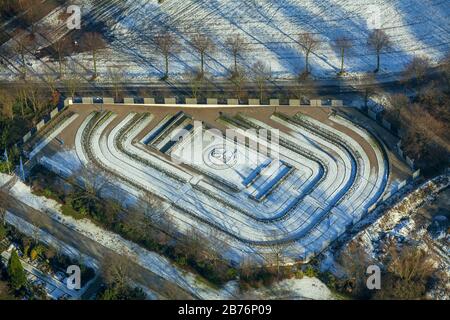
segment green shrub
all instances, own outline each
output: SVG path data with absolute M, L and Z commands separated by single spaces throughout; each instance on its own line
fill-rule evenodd
M 294 275 L 296 279 L 302 279 L 304 276 L 304 274 L 302 270 L 297 270 Z
M 24 287 L 27 281 L 26 279 L 25 272 L 21 263 L 17 253 L 14 249 L 11 254 L 11 256 L 8 262 L 7 271 L 8 276 L 11 287 L 16 290 L 19 290 Z
M 316 269 L 315 269 L 310 265 L 308 265 L 305 270 L 304 273 L 305 276 L 313 278 L 311 277 L 317 277 L 318 275 L 318 273 Z
M 65 204 L 61 207 L 61 211 L 63 215 L 69 216 L 74 218 L 74 219 L 78 220 L 82 219 L 86 217 L 86 215 L 75 210 L 74 210 L 70 204 Z
M 2 224 L 4 223 L 0 223 L 0 241 L 6 238 L 7 234 L 7 231 L 4 225 Z

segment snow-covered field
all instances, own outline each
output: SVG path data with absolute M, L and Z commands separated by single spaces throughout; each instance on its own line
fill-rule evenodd
M 297 117 L 272 116 L 271 121 L 290 130 L 280 133 L 276 149 L 278 158 L 273 157 L 271 144 L 255 134 L 255 130 L 242 130 L 252 128 L 275 130 L 265 123 L 242 114 L 229 118 L 221 118 L 220 122 L 247 139 L 248 145 L 239 140 L 226 143 L 218 130 L 211 132 L 202 127 L 185 133 L 182 140 L 176 139 L 173 146 L 167 137 L 179 136 L 179 128 L 187 123 L 182 116 L 175 123 L 167 116 L 159 125 L 149 113 L 131 113 L 124 115 L 106 111 L 89 114 L 77 130 L 73 149 L 41 156 L 39 162 L 60 175 L 67 176 L 76 172 L 84 165 L 93 165 L 115 177 L 113 184 L 124 192 L 124 202 L 131 204 L 146 190 L 163 199 L 165 212 L 173 218 L 175 227 L 184 232 L 194 228 L 216 241 L 227 244 L 222 247 L 224 256 L 237 262 L 250 255 L 261 258 L 269 254 L 272 246 L 282 246 L 286 256 L 294 260 L 306 260 L 323 250 L 350 225 L 358 221 L 380 198 L 386 188 L 389 167 L 381 148 L 368 133 L 342 118 L 331 118 L 334 122 L 342 124 L 354 134 L 348 135 L 307 116 Z M 192 163 L 184 150 L 191 150 L 199 135 L 203 137 L 202 144 L 195 152 L 202 163 Z M 371 160 L 355 137 L 366 140 L 374 155 Z M 147 140 L 154 128 L 166 128 L 154 139 Z M 270 149 L 266 156 L 260 154 L 262 147 Z M 247 154 L 239 161 L 232 156 L 237 154 Z M 248 160 L 252 158 L 261 159 L 260 163 L 241 161 Z M 166 150 L 165 158 L 159 150 Z
M 166 259 L 155 253 L 146 250 L 112 233 L 100 228 L 87 220 L 78 220 L 62 215 L 59 204 L 52 200 L 33 195 L 29 187 L 19 181 L 11 187 L 10 194 L 37 210 L 48 215 L 58 223 L 65 225 L 71 229 L 101 244 L 117 253 L 128 257 L 143 267 L 176 284 L 202 299 L 236 299 L 240 297 L 239 290 L 236 281 L 231 281 L 219 290 L 211 288 L 201 282 L 192 274 L 181 270 L 174 266 Z M 272 287 L 255 290 L 246 293 L 241 298 L 264 299 L 303 299 L 326 300 L 335 298 L 328 288 L 319 279 L 306 277 L 300 280 L 294 279 L 287 279 Z M 77 258 L 83 256 L 83 260 L 94 268 L 98 267 L 96 261 L 89 257 L 83 255 L 73 248 L 39 229 L 39 238 L 43 241 L 62 250 L 66 253 Z M 10 213 L 6 217 L 7 221 L 15 225 L 25 232 L 35 235 L 38 229 Z M 0 188 L 13 178 L 0 173 Z M 159 295 L 146 288 L 142 287 L 150 299 L 158 299 Z M 135 286 L 141 286 L 138 282 Z
M 226 299 L 231 298 L 236 292 L 236 288 L 235 283 L 230 283 L 221 290 L 215 290 L 206 285 L 202 282 L 198 281 L 194 274 L 184 271 L 171 264 L 170 261 L 156 253 L 147 250 L 129 241 L 124 239 L 116 234 L 103 229 L 86 219 L 80 220 L 76 220 L 71 217 L 65 216 L 61 213 L 61 207 L 56 201 L 34 195 L 29 187 L 20 181 L 14 184 L 10 190 L 10 194 L 31 207 L 51 217 L 56 223 L 60 223 L 77 232 L 95 241 L 119 254 L 127 257 L 138 264 L 159 276 L 178 285 L 194 295 L 203 299 Z M 73 248 L 61 243 L 50 235 L 40 231 L 39 237 L 44 241 L 59 246 L 69 254 L 73 254 L 76 250 Z M 13 178 L 11 176 L 0 173 L 0 187 L 4 185 Z M 18 220 L 15 216 L 7 215 L 8 219 Z
M 394 243 L 400 248 L 404 246 L 413 246 L 425 251 L 429 260 L 433 262 L 436 270 L 440 272 L 440 281 L 435 281 L 427 295 L 430 299 L 449 300 L 450 285 L 448 281 L 450 274 L 450 258 L 448 224 L 448 218 L 442 215 L 428 217 L 432 209 L 433 204 L 442 196 L 443 197 L 449 194 L 450 174 L 446 173 L 436 177 L 422 184 L 416 189 L 410 190 L 398 200 L 394 199 L 378 209 L 383 214 L 375 213 L 373 217 L 367 217 L 366 221 L 362 221 L 354 228 L 362 228 L 353 237 L 349 237 L 342 250 L 354 246 L 361 246 L 371 259 L 383 266 L 389 252 L 388 245 Z M 343 275 L 341 267 L 334 259 L 336 252 L 331 249 L 324 252 L 321 263 L 322 269 L 330 271 L 339 277 Z M 441 214 L 445 214 L 446 207 Z
M 338 298 L 318 279 L 314 278 L 305 277 L 301 279 L 287 279 L 275 284 L 268 288 L 254 289 L 246 293 L 246 298 L 253 299 L 260 299 L 269 300 L 273 299 L 296 300 L 334 300 Z
M 209 35 L 216 45 L 216 50 L 206 55 L 206 71 L 218 77 L 225 75 L 232 64 L 232 57 L 226 46 L 226 40 L 230 35 L 239 34 L 250 47 L 240 58 L 242 66 L 250 71 L 257 58 L 268 64 L 276 78 L 291 78 L 304 69 L 304 55 L 298 43 L 298 34 L 307 32 L 315 34 L 321 45 L 311 56 L 312 73 L 318 77 L 335 76 L 340 67 L 339 51 L 331 45 L 339 36 L 345 36 L 353 41 L 353 47 L 347 54 L 345 69 L 353 75 L 375 69 L 376 60 L 374 52 L 368 48 L 367 37 L 374 28 L 381 28 L 390 36 L 392 44 L 382 55 L 382 72 L 399 72 L 415 56 L 425 56 L 436 62 L 450 51 L 450 2 L 439 0 L 218 0 L 166 0 L 162 5 L 155 0 L 119 0 L 109 1 L 79 0 L 83 11 L 83 19 L 106 26 L 105 30 L 110 41 L 107 49 L 100 53 L 99 72 L 106 77 L 108 65 L 122 66 L 127 76 L 136 80 L 160 77 L 163 71 L 162 57 L 156 53 L 151 38 L 156 30 L 168 29 L 174 32 L 181 42 L 181 50 L 171 56 L 171 71 L 176 77 L 199 66 L 199 58 L 191 44 L 192 34 L 199 32 Z M 30 57 L 31 68 L 38 72 L 49 72 L 59 69 L 50 61 L 45 61 L 46 66 Z M 74 56 L 71 64 L 90 68 L 92 63 L 89 53 Z M 47 18 L 44 22 L 47 30 L 55 29 L 54 37 L 61 37 L 61 26 L 52 27 Z M 46 34 L 46 38 L 51 39 L 50 35 Z

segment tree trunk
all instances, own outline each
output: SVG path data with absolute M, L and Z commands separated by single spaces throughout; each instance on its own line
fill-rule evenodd
M 25 59 L 25 55 L 24 52 L 21 52 L 21 56 L 22 68 L 22 73 L 23 79 L 26 79 L 27 71 L 26 63 Z
M 203 78 L 204 72 L 204 52 L 202 52 L 201 55 L 201 75 Z
M 377 66 L 375 72 L 378 72 L 380 68 L 380 53 L 378 50 L 377 55 Z
M 94 78 L 98 77 L 97 76 L 97 70 L 96 55 L 96 50 L 93 50 L 93 56 L 94 72 Z
M 344 60 L 345 50 L 343 47 L 341 50 L 341 69 L 340 73 L 342 74 L 344 71 Z
M 167 79 L 169 75 L 169 59 L 168 55 L 165 55 L 165 76 L 163 76 Z
M 60 57 L 59 62 L 59 77 L 62 78 L 62 62 Z
M 308 75 L 309 73 L 309 53 L 310 52 L 306 53 L 305 60 L 305 70 Z
M 264 84 L 260 83 L 260 101 L 262 104 L 263 96 L 263 85 Z
M 238 71 L 237 70 L 237 53 L 235 53 L 234 56 L 234 69 L 236 75 Z

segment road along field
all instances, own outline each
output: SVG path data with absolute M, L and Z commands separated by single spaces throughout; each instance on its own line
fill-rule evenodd
M 44 147 L 37 142 L 40 152 L 35 156 L 38 162 L 63 177 L 78 175 L 83 168 L 94 168 L 100 178 L 104 172 L 115 187 L 104 195 L 114 197 L 127 206 L 142 200 L 142 195 L 148 193 L 161 199 L 163 213 L 171 218 L 175 227 L 182 233 L 194 229 L 216 242 L 227 258 L 237 262 L 248 256 L 262 257 L 276 249 L 294 260 L 306 260 L 324 249 L 350 226 L 361 219 L 389 188 L 391 173 L 389 156 L 381 143 L 365 129 L 338 114 L 330 113 L 330 108 L 294 107 L 227 108 L 222 107 L 174 108 L 158 106 L 71 105 L 61 118 L 57 137 Z M 230 131 L 236 134 L 230 138 Z

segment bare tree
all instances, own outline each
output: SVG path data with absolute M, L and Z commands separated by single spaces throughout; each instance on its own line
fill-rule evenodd
M 21 116 L 24 117 L 25 117 L 25 108 L 26 110 L 29 106 L 28 103 L 27 92 L 26 87 L 21 83 L 19 83 L 15 88 L 15 95 L 19 103 L 19 105 L 21 109 Z
M 1 88 L 0 93 L 0 100 L 1 112 L 6 118 L 13 119 L 14 117 L 14 112 L 13 108 L 16 100 L 14 96 L 9 92 Z
M 320 43 L 319 41 L 313 34 L 309 33 L 301 33 L 298 38 L 298 42 L 300 45 L 305 55 L 305 73 L 308 74 L 310 73 L 309 62 L 309 57 L 311 53 L 315 51 L 319 47 Z
M 165 64 L 165 72 L 162 80 L 168 79 L 169 75 L 169 61 L 170 55 L 175 53 L 179 51 L 180 47 L 179 48 L 179 43 L 174 34 L 167 30 L 161 32 L 154 37 L 154 43 L 158 51 L 163 55 Z
M 34 118 L 35 120 L 40 117 L 43 112 L 48 105 L 50 100 L 49 90 L 45 87 L 40 83 L 32 82 L 24 82 L 23 85 L 25 92 L 27 101 L 29 102 L 29 105 L 32 109 L 34 113 Z
M 188 71 L 183 75 L 184 80 L 188 82 L 191 89 L 192 97 L 196 99 L 197 99 L 204 84 L 204 79 L 202 75 L 197 72 Z
M 80 73 L 78 68 L 74 65 L 70 70 L 66 70 L 66 72 L 63 78 L 63 80 L 64 86 L 67 91 L 69 95 L 69 97 L 74 97 L 78 90 L 81 86 L 83 84 L 84 80 Z
M 50 75 L 47 75 L 43 77 L 43 81 L 46 85 L 47 87 L 50 91 L 52 97 L 54 97 L 58 94 L 57 81 L 54 76 Z
M 30 25 L 32 34 L 36 33 L 36 25 L 39 20 L 51 11 L 51 5 L 46 2 L 43 2 L 39 0 L 19 0 L 17 4 L 15 4 L 19 6 L 20 10 L 23 14 L 22 16 L 25 21 Z
M 0 207 L 0 222 L 4 225 L 6 225 L 6 209 L 2 207 Z
M 376 79 L 374 75 L 370 73 L 371 74 L 366 74 L 361 80 L 362 83 L 360 87 L 363 93 L 365 108 L 369 107 L 368 106 L 368 103 L 371 97 L 375 95 L 375 94 L 379 89 Z
M 415 56 L 409 64 L 407 64 L 403 73 L 402 80 L 406 82 L 410 82 L 413 81 L 416 85 L 422 82 L 429 71 L 431 67 L 430 59 L 424 56 Z
M 105 257 L 102 270 L 102 275 L 105 281 L 108 285 L 113 286 L 119 290 L 123 290 L 129 286 L 130 277 L 131 273 L 131 262 L 129 257 L 125 257 L 120 255 L 110 254 Z
M 229 79 L 231 83 L 234 88 L 235 97 L 240 100 L 244 95 L 245 94 L 244 90 L 244 86 L 246 82 L 247 79 L 244 70 L 238 67 L 237 71 L 233 71 L 232 74 Z
M 254 80 L 258 87 L 259 93 L 259 97 L 260 101 L 262 101 L 264 97 L 264 91 L 266 83 L 270 80 L 272 76 L 272 72 L 270 67 L 267 64 L 260 60 L 259 60 L 254 63 L 252 70 L 253 72 L 253 76 Z
M 350 49 L 352 46 L 353 45 L 351 40 L 348 38 L 344 36 L 337 38 L 334 42 L 334 47 L 340 51 L 341 61 L 341 65 L 339 74 L 343 74 L 344 72 L 344 63 L 345 55 L 346 51 Z
M 421 299 L 425 298 L 429 281 L 437 275 L 437 271 L 435 255 L 433 252 L 426 252 L 422 249 L 410 245 L 402 246 L 400 251 L 398 246 L 395 242 L 390 245 L 385 260 L 385 264 L 388 268 L 383 276 L 383 287 L 375 293 L 374 299 L 403 299 L 408 300 Z
M 248 50 L 248 45 L 245 41 L 239 34 L 237 34 L 230 36 L 226 41 L 226 45 L 232 54 L 233 55 L 234 63 L 234 73 L 237 74 L 239 73 L 238 66 L 238 56 L 243 55 L 241 54 L 247 50 Z
M 445 77 L 447 81 L 447 83 L 450 83 L 450 53 L 448 53 L 442 60 L 440 63 L 439 69 L 443 74 Z
M 201 64 L 200 69 L 200 74 L 202 78 L 204 76 L 204 72 L 205 56 L 208 52 L 211 53 L 215 50 L 215 45 L 213 41 L 207 35 L 203 34 L 196 34 L 192 37 L 191 42 L 193 47 L 197 50 L 200 55 Z
M 283 242 L 274 242 L 268 246 L 268 252 L 263 255 L 266 261 L 266 265 L 269 267 L 275 267 L 277 276 L 277 281 L 281 280 L 280 279 L 281 273 L 281 268 L 287 261 L 287 254 L 290 248 L 291 248 L 291 244 Z M 288 230 L 283 230 L 273 230 L 271 237 L 273 239 L 283 238 L 287 238 L 289 234 Z
M 145 193 L 145 194 L 140 197 L 140 207 L 142 211 L 146 218 L 147 218 L 154 222 L 159 222 L 162 215 L 163 215 L 162 204 L 161 200 L 154 195 L 148 192 Z
M 104 48 L 106 44 L 104 39 L 102 35 L 100 33 L 96 32 L 88 32 L 83 35 L 82 42 L 83 46 L 92 53 L 93 66 L 93 70 L 94 74 L 93 76 L 94 80 L 98 76 L 97 69 L 97 54 L 99 49 Z
M 368 266 L 374 263 L 361 245 L 354 240 L 341 250 L 337 256 L 337 261 L 342 268 L 342 270 L 345 274 L 348 280 L 349 286 L 348 290 L 353 295 L 357 297 L 361 297 L 367 294 L 367 288 L 365 284 L 365 278 L 366 271 Z
M 389 103 L 386 109 L 385 108 L 387 118 L 394 126 L 399 127 L 400 125 L 400 114 L 402 110 L 407 108 L 409 104 L 409 99 L 406 95 L 402 94 L 394 94 L 389 96 Z
M 307 97 L 315 96 L 318 94 L 318 90 L 316 82 L 312 79 L 308 78 L 305 78 L 290 88 L 289 93 L 298 99 L 302 100 L 306 100 L 309 98 Z
M 111 82 L 115 97 L 116 100 L 120 98 L 120 92 L 123 87 L 123 82 L 125 75 L 123 68 L 120 66 L 110 66 L 112 67 L 108 67 L 108 75 L 109 79 Z
M 82 168 L 75 173 L 71 178 L 77 184 L 81 184 L 86 191 L 76 197 L 79 199 L 86 200 L 87 202 L 99 200 L 104 189 L 110 186 L 110 182 L 111 178 L 110 175 L 102 171 L 97 170 L 94 166 L 88 166 Z
M 389 37 L 383 30 L 379 29 L 375 29 L 369 36 L 368 41 L 368 45 L 376 52 L 377 60 L 377 66 L 375 70 L 374 71 L 376 74 L 380 69 L 380 57 L 383 50 L 390 46 L 390 39 Z
M 53 45 L 53 49 L 55 50 L 57 56 L 59 67 L 59 77 L 62 78 L 63 76 L 63 68 L 65 61 L 67 55 L 71 52 L 72 48 L 72 43 L 69 38 L 63 37 L 55 42 Z
M 23 79 L 25 79 L 27 75 L 27 66 L 26 55 L 28 51 L 28 47 L 32 44 L 32 40 L 29 34 L 24 30 L 20 33 L 22 34 L 16 38 L 14 46 L 12 48 L 13 52 L 19 57 L 21 66 L 21 71 L 20 71 L 22 80 Z

